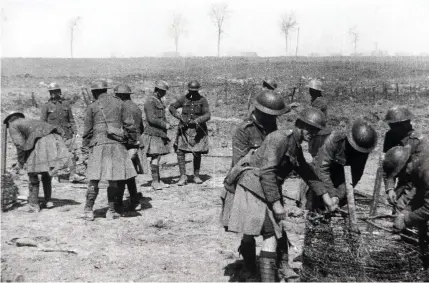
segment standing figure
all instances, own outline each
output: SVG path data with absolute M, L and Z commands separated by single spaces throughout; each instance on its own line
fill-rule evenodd
M 132 116 L 135 129 L 136 129 L 136 135 L 139 139 L 143 131 L 143 123 L 142 112 L 136 103 L 131 100 L 132 89 L 127 85 L 117 85 L 114 90 L 116 96 L 123 101 L 123 104 L 127 112 Z M 131 177 L 133 178 L 128 179 L 123 182 L 119 182 L 119 188 L 116 206 L 119 213 L 123 213 L 123 197 L 125 189 L 125 186 L 127 186 L 131 202 L 128 211 L 130 212 L 134 212 L 139 202 L 138 198 L 137 187 L 135 177 Z M 138 152 L 142 144 L 141 141 L 139 147 L 130 147 L 128 143 L 127 147 L 129 155 L 137 172 L 143 173 L 142 170 L 142 163 L 145 160 L 140 160 Z
M 201 154 L 207 154 L 209 150 L 207 123 L 211 116 L 208 102 L 206 98 L 199 94 L 200 84 L 197 80 L 193 80 L 188 83 L 188 93 L 178 99 L 170 105 L 169 109 L 171 114 L 180 121 L 178 128 L 176 141 L 174 146 L 176 150 L 180 173 L 180 179 L 177 184 L 180 186 L 186 185 L 187 181 L 185 157 L 185 153 L 193 153 L 194 182 L 198 184 L 202 183 L 200 176 Z M 182 112 L 177 111 L 182 107 Z
M 326 115 L 327 115 L 327 104 L 326 100 L 323 96 L 322 94 L 323 90 L 322 87 L 323 83 L 320 80 L 316 79 L 312 79 L 307 86 L 309 89 L 309 93 L 311 97 L 311 106 L 320 110 Z
M 261 278 L 262 282 L 272 282 L 277 279 L 284 280 L 296 280 L 298 276 L 289 265 L 288 254 L 288 242 L 284 224 L 286 213 L 284 206 L 282 185 L 293 169 L 309 184 L 311 190 L 323 199 L 328 208 L 332 211 L 336 209 L 336 205 L 332 201 L 323 184 L 313 169 L 306 161 L 302 152 L 301 143 L 308 139 L 326 125 L 325 117 L 322 112 L 316 109 L 310 108 L 302 111 L 299 115 L 293 128 L 289 130 L 277 130 L 268 135 L 257 150 L 243 157 L 232 169 L 226 178 L 227 189 L 234 194 L 233 203 L 228 215 L 223 215 L 224 224 L 228 231 L 253 236 L 262 235 L 264 240 L 259 260 Z
M 13 142 L 17 149 L 19 167 L 22 168 L 26 163 L 29 180 L 29 190 L 28 205 L 23 209 L 29 212 L 38 212 L 40 209 L 38 197 L 39 193 L 39 185 L 40 183 L 38 175 L 41 175 L 41 179 L 44 193 L 44 201 L 41 207 L 54 207 L 51 200 L 52 190 L 51 177 L 59 170 L 64 168 L 72 157 L 67 148 L 56 127 L 43 121 L 25 118 L 24 114 L 17 112 L 13 112 L 5 118 L 3 123 L 9 129 L 9 133 Z
M 144 104 L 144 108 L 147 124 L 147 126 L 142 136 L 143 150 L 146 155 L 151 158 L 152 188 L 155 190 L 161 190 L 170 186 L 161 181 L 159 167 L 160 157 L 167 154 L 170 152 L 169 145 L 170 140 L 167 135 L 167 131 L 170 129 L 170 125 L 167 121 L 166 116 L 165 105 L 161 99 L 165 96 L 169 88 L 168 84 L 164 81 L 157 81 L 155 85 L 154 92 L 148 96 Z
M 416 226 L 418 227 L 418 232 L 420 252 L 423 263 L 423 267 L 427 272 L 428 277 L 424 281 L 429 280 L 429 139 L 423 138 L 422 142 L 425 146 L 423 151 L 418 153 L 412 158 L 411 145 L 393 147 L 385 154 L 385 158 L 383 162 L 383 171 L 386 173 L 387 179 L 393 182 L 395 178 L 400 176 L 408 178 L 416 189 L 416 191 L 411 200 L 407 203 L 406 207 L 399 212 L 394 221 L 394 230 L 400 232 L 406 228 Z M 402 195 L 402 197 L 408 198 L 408 195 Z
M 90 152 L 87 165 L 87 178 L 89 181 L 86 197 L 86 202 L 84 210 L 84 219 L 94 221 L 93 206 L 99 191 L 98 185 L 100 180 L 107 180 L 109 183 L 107 190 L 108 206 L 106 217 L 109 221 L 121 216 L 115 211 L 115 203 L 117 199 L 118 191 L 118 182 L 128 180 L 135 177 L 137 175 L 132 162 L 128 155 L 127 149 L 125 143 L 135 147 L 138 143 L 132 116 L 127 110 L 121 100 L 114 96 L 107 94 L 108 85 L 106 81 L 100 80 L 92 83 L 91 87 L 91 91 L 95 101 L 89 105 L 86 111 L 84 126 L 83 142 L 82 146 L 85 151 Z
M 245 156 L 251 151 L 259 148 L 267 135 L 277 130 L 277 116 L 281 115 L 290 111 L 290 108 L 286 106 L 282 98 L 271 91 L 266 91 L 259 94 L 254 101 L 254 109 L 250 116 L 240 124 L 238 126 L 232 138 L 232 168 Z M 256 244 L 254 236 L 244 234 L 239 248 L 239 252 L 243 257 L 245 266 L 244 278 L 255 278 L 257 273 L 256 252 Z M 228 219 L 234 199 L 234 194 L 230 192 L 225 188 L 221 197 L 223 203 L 223 207 L 221 217 L 223 226 L 228 226 Z
M 384 158 L 384 155 L 387 151 L 396 146 L 405 146 L 409 144 L 411 157 L 413 158 L 425 150 L 424 145 L 421 143 L 422 135 L 417 133 L 413 128 L 411 122 L 413 115 L 409 109 L 403 106 L 394 106 L 386 112 L 385 120 L 389 126 L 389 131 L 386 132 L 383 147 L 383 153 L 380 159 L 381 162 Z M 383 177 L 385 185 L 386 193 L 388 197 L 388 202 L 394 206 L 393 209 L 394 213 L 399 212 L 405 208 L 416 192 L 416 188 L 412 184 L 411 180 L 408 180 L 406 175 L 398 176 L 396 187 L 394 179 L 388 179 L 383 172 Z
M 77 156 L 75 142 L 76 141 L 77 129 L 70 103 L 62 97 L 61 87 L 55 83 L 51 83 L 48 87 L 50 95 L 50 99 L 42 106 L 40 120 L 47 122 L 52 125 L 56 126 L 67 147 L 73 156 L 71 160 L 69 169 L 70 173 L 68 176 L 72 182 L 78 182 L 84 179 L 76 173 L 76 166 Z
M 333 131 L 322 145 L 313 161 L 313 165 L 319 177 L 323 182 L 332 199 L 336 197 L 341 206 L 347 202 L 346 186 L 346 180 L 344 166 L 351 166 L 351 172 L 352 186 L 355 187 L 362 177 L 368 157 L 371 152 L 375 147 L 377 143 L 377 134 L 374 128 L 370 125 L 362 120 L 356 120 L 348 131 Z M 322 200 L 309 190 L 307 193 L 307 202 L 306 209 L 314 211 L 319 211 L 324 209 Z

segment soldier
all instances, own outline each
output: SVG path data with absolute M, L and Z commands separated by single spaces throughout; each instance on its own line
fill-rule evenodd
M 136 130 L 136 135 L 139 139 L 144 130 L 143 125 L 142 112 L 136 103 L 131 100 L 131 96 L 132 92 L 130 87 L 127 85 L 117 85 L 114 90 L 116 96 L 123 101 L 124 106 L 127 110 L 132 116 Z M 138 198 L 137 187 L 135 177 L 129 179 L 124 182 L 119 182 L 119 189 L 116 206 L 119 212 L 123 212 L 123 196 L 126 184 L 130 197 L 131 204 L 128 208 L 128 212 L 133 212 L 138 204 Z M 127 148 L 130 157 L 133 162 L 135 168 L 137 173 L 142 173 L 142 163 L 145 160 L 141 160 L 138 154 L 139 148 Z M 140 141 L 140 147 L 142 144 Z
M 201 154 L 207 154 L 209 150 L 208 145 L 208 132 L 206 123 L 210 118 L 210 113 L 208 100 L 199 93 L 200 83 L 196 80 L 188 82 L 188 93 L 178 99 L 170 105 L 169 109 L 170 113 L 180 121 L 179 123 L 176 141 L 174 145 L 176 150 L 180 173 L 180 179 L 177 184 L 180 186 L 186 185 L 187 181 L 185 158 L 185 153 L 193 153 L 194 183 L 199 184 L 203 183 L 200 177 Z M 182 107 L 182 111 L 181 115 L 177 110 Z
M 288 264 L 288 241 L 284 231 L 282 232 L 283 221 L 286 217 L 283 200 L 282 185 L 291 171 L 295 170 L 324 201 L 331 211 L 336 210 L 336 205 L 329 196 L 323 184 L 314 171 L 304 158 L 301 146 L 302 141 L 307 140 L 325 126 L 326 120 L 322 112 L 316 109 L 310 108 L 302 111 L 295 123 L 295 127 L 290 130 L 277 130 L 268 135 L 256 152 L 251 152 L 240 160 L 232 169 L 226 178 L 225 182 L 230 192 L 235 194 L 229 215 L 223 215 L 224 224 L 230 232 L 242 233 L 251 236 L 262 235 L 264 240 L 259 260 L 261 277 L 262 281 L 267 282 L 276 281 L 276 265 L 278 268 L 278 278 L 286 280 L 297 279 L 297 275 Z
M 283 99 L 270 91 L 266 91 L 259 94 L 256 98 L 254 102 L 255 109 L 248 118 L 241 123 L 237 128 L 232 138 L 232 164 L 231 168 L 235 166 L 240 160 L 252 150 L 260 147 L 266 136 L 277 129 L 277 121 L 276 117 L 290 111 L 290 108 L 285 105 Z M 239 251 L 243 257 L 245 265 L 245 277 L 255 277 L 257 272 L 256 257 L 256 243 L 253 236 L 244 234 L 240 244 Z M 222 219 L 223 226 L 228 226 L 228 218 L 234 197 L 234 194 L 225 189 L 221 197 L 223 202 Z
M 110 183 L 107 189 L 108 207 L 106 218 L 110 220 L 121 217 L 115 210 L 115 204 L 118 192 L 118 182 L 128 180 L 135 177 L 137 175 L 132 162 L 128 155 L 127 149 L 125 144 L 129 143 L 130 147 L 138 145 L 137 138 L 132 116 L 121 100 L 114 96 L 107 94 L 108 85 L 106 81 L 101 80 L 92 82 L 91 91 L 95 101 L 88 106 L 85 117 L 83 141 L 82 147 L 86 152 L 90 152 L 87 168 L 87 179 L 90 180 L 88 186 L 84 211 L 84 219 L 92 221 L 94 218 L 93 209 L 94 203 L 99 191 L 98 185 L 100 180 L 106 180 Z
M 144 146 L 144 153 L 151 158 L 152 188 L 155 190 L 161 190 L 170 186 L 161 181 L 159 170 L 159 164 L 161 156 L 168 154 L 170 152 L 169 145 L 170 140 L 167 135 L 167 131 L 171 128 L 166 118 L 165 105 L 161 99 L 165 96 L 169 88 L 168 84 L 164 81 L 157 81 L 154 90 L 153 94 L 148 96 L 144 104 L 144 108 L 147 124 L 145 131 L 142 137 L 142 142 Z
M 359 119 L 355 121 L 349 131 L 333 131 L 326 140 L 319 150 L 313 162 L 315 170 L 320 178 L 323 182 L 331 197 L 341 204 L 345 204 L 346 200 L 346 182 L 344 166 L 351 166 L 352 186 L 356 186 L 362 176 L 369 153 L 374 149 L 377 143 L 377 134 L 374 128 L 364 121 Z M 324 209 L 321 199 L 308 190 L 307 195 L 307 202 L 306 209 L 316 211 Z
M 403 146 L 410 145 L 411 151 L 410 153 L 413 158 L 425 149 L 424 148 L 421 142 L 422 136 L 413 129 L 411 122 L 413 115 L 408 108 L 401 106 L 394 106 L 389 109 L 385 117 L 385 120 L 388 124 L 390 129 L 386 133 L 383 148 L 383 153 L 380 160 L 382 161 L 384 153 L 396 146 Z M 393 210 L 395 214 L 405 208 L 414 195 L 416 190 L 412 185 L 411 181 L 403 178 L 405 176 L 399 176 L 396 187 L 394 182 L 388 180 L 384 173 L 383 177 L 385 184 L 386 193 L 388 197 L 388 202 L 394 206 Z
M 39 193 L 39 186 L 40 182 L 38 176 L 40 173 L 42 182 L 44 194 L 44 203 L 42 203 L 42 207 L 50 208 L 54 206 L 51 200 L 52 189 L 51 176 L 56 172 L 66 166 L 71 158 L 71 155 L 59 134 L 58 128 L 43 121 L 25 118 L 24 114 L 17 112 L 13 112 L 5 118 L 3 123 L 9 128 L 9 133 L 13 142 L 17 149 L 19 167 L 22 168 L 26 163 L 29 180 L 29 190 L 28 205 L 22 209 L 31 212 L 38 212 L 40 209 L 38 197 Z
M 83 178 L 76 174 L 76 165 L 77 157 L 75 143 L 77 133 L 77 129 L 69 101 L 62 98 L 61 87 L 56 83 L 51 83 L 48 87 L 50 95 L 50 99 L 42 106 L 40 120 L 47 122 L 52 125 L 56 126 L 69 150 L 73 156 L 70 163 L 70 175 L 68 175 L 67 179 L 71 177 L 71 182 L 78 182 L 83 180 Z
M 416 187 L 416 192 L 412 199 L 408 202 L 406 207 L 398 213 L 394 221 L 394 230 L 400 232 L 407 227 L 418 226 L 420 252 L 422 256 L 423 268 L 429 271 L 429 140 L 425 138 L 420 142 L 425 145 L 424 151 L 418 153 L 412 158 L 412 145 L 407 145 L 404 147 L 400 146 L 396 146 L 392 148 L 385 154 L 385 158 L 383 162 L 383 169 L 386 174 L 388 180 L 393 183 L 395 178 L 402 176 L 411 180 L 412 185 Z M 401 197 L 408 197 L 405 194 Z
M 307 86 L 309 89 L 309 93 L 311 97 L 311 107 L 314 107 L 320 110 L 326 115 L 327 115 L 327 103 L 325 99 L 322 94 L 323 91 L 322 86 L 323 85 L 321 81 L 317 79 L 312 79 Z

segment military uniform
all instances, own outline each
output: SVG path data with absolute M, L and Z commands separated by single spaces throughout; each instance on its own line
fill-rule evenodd
M 354 150 L 348 151 L 347 148 L 347 133 L 340 131 L 334 131 L 326 140 L 313 161 L 315 169 L 325 186 L 331 197 L 337 197 L 343 205 L 346 201 L 346 183 L 344 166 L 351 166 L 352 182 L 352 186 L 355 186 L 360 180 L 363 174 L 368 156 L 368 154 L 359 153 Z M 312 210 L 322 209 L 323 205 L 320 199 L 316 197 L 309 191 L 307 195 L 307 209 Z
M 59 135 L 56 127 L 43 121 L 23 118 L 13 121 L 9 126 L 9 132 L 12 140 L 17 148 L 19 165 L 26 165 L 30 182 L 29 187 L 29 205 L 38 206 L 39 179 L 37 174 L 41 174 L 41 176 L 44 192 L 45 201 L 49 202 L 52 194 L 51 175 L 58 170 L 64 168 L 67 164 L 71 157 L 63 141 Z
M 137 174 L 132 162 L 128 155 L 125 143 L 134 144 L 137 142 L 136 129 L 134 125 L 132 116 L 125 107 L 123 102 L 118 98 L 107 93 L 103 93 L 98 96 L 97 100 L 88 106 L 86 113 L 84 124 L 83 147 L 90 152 L 87 169 L 87 179 L 90 180 L 87 195 L 87 199 L 85 207 L 85 212 L 91 212 L 96 198 L 98 194 L 98 184 L 100 180 L 105 180 L 109 181 L 108 193 L 109 211 L 113 213 L 117 195 L 118 181 L 123 181 L 135 177 Z M 123 134 L 119 134 L 121 127 L 124 131 Z M 123 139 L 125 141 L 117 141 L 118 137 Z M 107 88 L 107 84 L 103 82 L 103 87 Z M 88 219 L 93 220 L 93 216 L 89 216 Z M 116 135 L 112 134 L 116 131 Z
M 417 133 L 412 129 L 402 137 L 397 136 L 394 132 L 390 130 L 386 133 L 383 146 L 383 153 L 385 153 L 392 148 L 396 146 L 404 146 L 409 145 L 411 148 L 411 157 L 413 159 L 425 150 L 423 143 L 421 141 L 423 137 L 422 135 Z M 408 179 L 404 176 L 398 178 L 397 184 L 394 190 L 396 194 L 397 198 L 396 206 L 394 208 L 395 213 L 404 209 L 407 204 L 413 197 L 416 192 L 416 188 L 412 184 L 411 180 Z M 386 183 L 386 177 L 383 173 L 383 178 Z
M 189 91 L 186 95 L 181 97 L 171 104 L 169 108 L 170 113 L 175 117 L 180 120 L 174 147 L 177 154 L 178 161 L 181 178 L 178 183 L 178 185 L 182 185 L 186 183 L 185 153 L 192 153 L 194 157 L 193 161 L 194 173 L 194 183 L 203 183 L 199 176 L 201 161 L 201 154 L 206 154 L 209 150 L 207 122 L 211 116 L 209 106 L 207 99 L 199 94 L 198 91 Z M 177 112 L 179 108 L 182 108 L 182 113 Z M 197 81 L 198 88 L 200 87 Z
M 76 166 L 77 154 L 75 144 L 75 138 L 74 138 L 77 133 L 77 129 L 76 125 L 71 108 L 70 102 L 64 99 L 60 98 L 61 99 L 51 99 L 42 106 L 40 120 L 47 122 L 52 125 L 56 126 L 60 134 L 64 140 L 67 147 L 73 156 L 70 163 L 70 173 L 75 176 L 76 172 Z

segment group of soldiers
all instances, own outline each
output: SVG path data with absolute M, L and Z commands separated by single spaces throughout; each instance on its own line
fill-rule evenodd
M 224 181 L 225 189 L 221 196 L 223 203 L 221 222 L 227 231 L 243 234 L 239 250 L 244 260 L 246 278 L 259 278 L 263 281 L 295 280 L 298 276 L 289 265 L 289 242 L 284 231 L 285 211 L 282 184 L 295 172 L 305 182 L 300 186 L 297 198 L 297 206 L 317 213 L 332 212 L 347 204 L 345 166 L 350 166 L 353 188 L 357 185 L 363 174 L 368 157 L 377 145 L 377 131 L 365 119 L 357 119 L 344 130 L 332 130 L 327 126 L 328 112 L 322 81 L 314 79 L 308 85 L 311 104 L 300 111 L 294 124 L 287 129 L 277 129 L 277 117 L 291 111 L 297 104 L 286 105 L 282 97 L 276 92 L 277 84 L 271 80 L 263 80 L 262 90 L 255 98 L 250 115 L 237 128 L 232 137 L 232 165 Z M 162 100 L 170 88 L 166 82 L 157 80 L 153 92 L 145 99 L 144 108 L 146 123 L 142 118 L 142 111 L 131 99 L 132 90 L 126 85 L 115 86 L 115 96 L 108 94 L 108 83 L 103 80 L 92 82 L 91 91 L 95 101 L 87 107 L 84 123 L 82 150 L 86 166 L 88 185 L 84 215 L 85 220 L 94 220 L 93 207 L 99 191 L 98 186 L 100 179 L 109 181 L 107 192 L 108 203 L 107 220 L 118 218 L 124 211 L 122 198 L 126 186 L 130 196 L 129 213 L 135 211 L 139 198 L 135 178 L 142 171 L 142 161 L 149 157 L 153 189 L 157 190 L 169 187 L 160 178 L 160 157 L 170 152 L 168 133 L 171 127 L 166 118 L 166 106 Z M 396 106 L 388 110 L 385 119 L 391 129 L 385 134 L 383 153 L 380 158 L 388 201 L 394 206 L 394 229 L 399 232 L 410 226 L 417 226 L 424 269 L 429 266 L 429 140 L 414 131 L 411 123 L 413 116 L 407 107 Z M 58 85 L 50 84 L 51 99 L 43 106 L 40 120 L 26 119 L 22 113 L 15 112 L 7 116 L 4 121 L 17 148 L 20 167 L 26 164 L 29 177 L 29 211 L 37 211 L 42 207 L 51 207 L 51 177 L 58 168 L 70 167 L 71 181 L 81 181 L 76 172 L 76 155 L 74 151 L 77 131 L 69 103 L 61 98 L 61 91 Z M 181 175 L 177 185 L 182 186 L 188 182 L 185 164 L 185 153 L 193 153 L 193 180 L 197 185 L 203 182 L 200 177 L 201 156 L 209 151 L 207 123 L 211 116 L 208 100 L 199 93 L 200 83 L 194 80 L 188 83 L 188 92 L 169 105 L 169 111 L 179 122 L 174 146 Z M 263 243 L 257 264 L 255 236 L 263 235 Z M 45 200 L 40 207 L 38 200 L 39 180 L 41 174 Z M 304 157 L 302 142 L 307 142 L 312 161 L 308 163 Z

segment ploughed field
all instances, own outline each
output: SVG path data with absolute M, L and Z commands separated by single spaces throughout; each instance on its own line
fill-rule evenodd
M 23 111 L 28 117 L 38 118 L 41 104 L 49 99 L 45 84 L 56 81 L 61 86 L 65 97 L 74 101 L 73 112 L 81 135 L 85 108 L 81 92 L 93 79 L 104 78 L 113 86 L 119 83 L 128 83 L 135 92 L 133 99 L 142 107 L 146 95 L 152 90 L 154 81 L 160 78 L 168 81 L 172 87 L 166 98 L 167 105 L 184 92 L 184 82 L 196 78 L 202 82 L 202 94 L 208 98 L 212 114 L 209 129 L 211 147 L 208 156 L 203 157 L 201 173 L 205 182 L 201 185 L 194 185 L 190 176 L 188 185 L 181 187 L 175 185 L 179 175 L 176 156 L 173 152 L 162 159 L 161 177 L 172 186 L 159 192 L 150 190 L 150 174 L 138 175 L 139 190 L 144 196 L 136 217 L 126 217 L 113 221 L 107 221 L 104 215 L 107 208 L 106 184 L 102 184 L 95 208 L 97 217 L 93 223 L 81 220 L 87 185 L 53 182 L 53 195 L 55 207 L 33 214 L 22 212 L 15 207 L 1 215 L 1 252 L 2 280 L 57 281 L 235 281 L 242 262 L 237 250 L 241 236 L 224 232 L 219 223 L 222 183 L 231 161 L 231 136 L 237 123 L 248 115 L 248 99 L 258 92 L 262 78 L 273 78 L 279 83 L 279 91 L 288 102 L 292 97 L 302 105 L 279 119 L 280 128 L 292 127 L 296 115 L 309 101 L 305 85 L 309 78 L 323 77 L 329 106 L 329 126 L 335 129 L 345 128 L 354 119 L 361 116 L 374 124 L 380 134 L 377 148 L 370 156 L 364 175 L 356 190 L 372 194 L 378 156 L 387 126 L 383 121 L 384 113 L 394 104 L 407 104 L 416 116 L 414 126 L 424 134 L 429 134 L 429 58 L 362 58 L 254 58 L 192 58 L 80 59 L 2 59 L 1 111 L 2 117 L 11 110 Z M 302 247 L 304 235 L 304 217 L 288 217 L 290 239 L 293 245 L 291 258 L 295 257 Z M 293 211 L 294 202 L 288 197 L 295 197 L 299 179 L 289 179 L 283 187 L 288 210 Z M 23 172 L 13 175 L 21 195 L 27 195 L 27 175 Z M 16 160 L 16 151 L 9 138 L 7 164 L 9 171 Z M 37 246 L 16 246 L 17 239 Z M 189 176 L 192 171 L 192 162 L 187 162 Z M 178 123 L 168 113 L 168 118 L 173 125 Z M 257 243 L 259 251 L 262 239 L 258 237 Z M 169 134 L 173 140 L 175 127 Z M 292 264 L 299 268 L 299 263 Z

